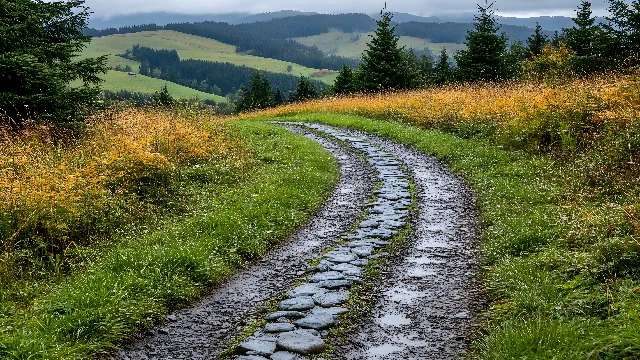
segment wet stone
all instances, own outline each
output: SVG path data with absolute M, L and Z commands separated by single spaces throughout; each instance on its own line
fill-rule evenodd
M 326 260 L 337 263 L 347 263 L 356 259 L 353 255 L 349 254 L 326 254 L 324 257 Z
M 247 355 L 243 356 L 240 356 L 235 359 L 237 360 L 268 360 L 268 359 L 262 356 L 254 355 Z
M 311 309 L 311 314 L 321 315 L 324 314 L 335 315 L 339 315 L 344 314 L 349 312 L 349 310 L 345 308 L 339 307 L 333 307 L 325 308 L 321 307 L 317 307 L 312 310 Z
M 380 223 L 374 220 L 366 220 L 359 224 L 359 227 L 362 228 L 374 228 L 379 226 L 380 224 Z
M 331 289 L 346 288 L 351 286 L 352 284 L 352 280 L 348 280 L 344 279 L 346 280 L 332 280 L 320 281 L 319 286 L 327 289 Z
M 319 273 L 311 277 L 309 280 L 312 283 L 316 283 L 329 280 L 341 280 L 345 278 L 344 274 L 340 272 L 334 271 L 326 271 L 328 272 Z
M 368 236 L 376 238 L 384 239 L 388 239 L 392 237 L 393 235 L 397 234 L 397 231 L 385 229 L 379 229 L 373 229 L 372 230 L 368 232 Z
M 316 305 L 311 297 L 297 297 L 295 298 L 287 299 L 279 303 L 278 309 L 282 311 L 302 311 L 312 309 Z
M 309 284 L 304 284 L 297 287 L 287 292 L 286 295 L 291 298 L 303 296 L 312 296 L 318 293 L 325 291 L 325 290 L 312 283 L 307 283 Z
M 360 257 L 366 257 L 370 255 L 374 252 L 374 248 L 372 247 L 357 247 L 352 249 L 352 253 Z
M 348 300 L 349 294 L 347 291 L 339 291 L 335 292 L 329 292 L 315 295 L 313 298 L 316 303 L 320 306 L 325 307 L 333 307 L 341 304 Z
M 349 264 L 360 267 L 364 267 L 364 266 L 368 265 L 369 261 L 370 260 L 364 259 L 359 259 L 354 261 L 353 261 L 349 263 Z
M 251 352 L 258 355 L 264 355 L 268 356 L 274 353 L 276 348 L 276 342 L 253 337 L 247 339 L 238 345 L 238 350 L 245 352 Z
M 296 311 L 279 311 L 272 313 L 265 316 L 266 321 L 272 321 L 276 320 L 280 318 L 288 318 L 295 319 L 304 317 L 304 314 L 300 312 Z
M 285 333 L 278 339 L 277 345 L 279 348 L 293 352 L 307 355 L 311 354 L 322 353 L 325 349 L 325 342 L 318 336 L 313 336 L 306 332 L 298 331 L 294 331 L 292 332 Z
M 329 314 L 310 314 L 304 318 L 300 319 L 295 322 L 296 325 L 303 328 L 308 328 L 316 330 L 322 330 L 327 329 L 331 327 L 337 323 L 336 316 Z
M 270 323 L 265 325 L 264 330 L 267 333 L 278 333 L 291 331 L 295 330 L 295 325 L 294 325 L 290 323 Z
M 349 276 L 357 276 L 361 275 L 362 271 L 363 270 L 359 267 L 351 264 L 340 264 L 333 266 L 331 269 L 335 271 L 341 272 L 346 275 Z
M 375 244 L 374 240 L 358 240 L 347 243 L 346 245 L 353 248 L 353 247 L 368 246 L 374 246 Z
M 272 354 L 270 359 L 273 360 L 302 360 L 303 358 L 296 354 L 286 351 L 277 351 L 273 355 Z

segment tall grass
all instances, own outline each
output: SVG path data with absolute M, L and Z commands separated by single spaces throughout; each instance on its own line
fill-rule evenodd
M 129 109 L 103 113 L 89 120 L 86 132 L 81 135 L 65 133 L 55 127 L 31 125 L 17 133 L 0 129 L 3 135 L 0 139 L 0 204 L 0 287 L 3 297 L 19 294 L 24 281 L 64 275 L 73 265 L 84 262 L 81 249 L 98 241 L 105 243 L 118 230 L 133 223 L 154 221 L 169 213 L 184 211 L 192 185 L 187 176 L 195 171 L 193 166 L 204 165 L 213 166 L 221 173 L 241 169 L 247 162 L 246 149 L 240 141 L 231 138 L 228 133 L 229 121 L 215 119 L 202 113 L 193 113 L 191 119 L 184 113 L 179 115 L 157 110 L 139 110 Z

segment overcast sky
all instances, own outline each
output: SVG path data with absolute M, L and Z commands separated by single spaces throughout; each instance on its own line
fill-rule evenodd
M 254 13 L 282 10 L 291 10 L 310 11 L 324 13 L 340 13 L 355 12 L 371 14 L 377 12 L 384 5 L 384 1 L 358 0 L 345 1 L 341 0 L 306 1 L 284 0 L 237 0 L 233 1 L 223 0 L 117 0 L 86 0 L 86 4 L 95 12 L 94 16 L 102 18 L 120 14 L 126 14 L 163 11 L 191 14 L 245 12 Z M 499 15 L 523 17 L 546 15 L 560 15 L 571 16 L 581 0 L 498 0 L 495 5 Z M 466 12 L 475 12 L 477 0 L 389 0 L 388 5 L 391 10 L 425 16 Z M 592 0 L 595 13 L 602 14 L 605 7 L 605 0 Z

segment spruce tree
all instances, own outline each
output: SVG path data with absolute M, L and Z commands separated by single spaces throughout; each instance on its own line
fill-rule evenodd
M 436 85 L 442 85 L 451 82 L 453 79 L 453 70 L 449 62 L 449 57 L 446 48 L 443 48 L 440 55 L 437 63 L 434 67 L 431 73 L 429 82 Z
M 255 71 L 250 80 L 250 87 L 242 87 L 242 95 L 235 108 L 240 112 L 269 108 L 274 106 L 274 102 L 271 84 L 270 83 L 266 76 L 263 76 L 260 71 Z
M 610 58 L 622 59 L 627 61 L 627 65 L 634 65 L 640 62 L 640 1 L 634 0 L 629 5 L 622 0 L 608 0 L 610 16 L 606 17 L 609 22 L 602 25 L 609 36 L 608 41 L 608 47 L 606 51 Z
M 603 33 L 596 24 L 596 18 L 593 14 L 591 9 L 592 5 L 589 1 L 583 1 L 578 8 L 576 16 L 573 20 L 575 25 L 569 29 L 565 29 L 565 40 L 567 45 L 575 52 L 574 65 L 575 69 L 579 72 L 587 73 L 600 69 L 606 65 L 604 61 L 605 54 L 602 53 L 604 44 L 603 39 Z
M 545 46 L 549 43 L 548 37 L 542 33 L 542 28 L 539 23 L 536 23 L 535 33 L 527 39 L 527 49 L 529 53 L 529 57 L 533 57 L 539 55 L 542 51 Z
M 291 102 L 298 102 L 318 98 L 318 92 L 313 83 L 306 77 L 302 76 L 295 91 L 291 95 Z
M 405 75 L 403 72 L 403 65 L 404 57 L 402 52 L 404 47 L 398 47 L 399 36 L 395 34 L 395 30 L 396 26 L 391 26 L 393 13 L 381 11 L 382 18 L 376 22 L 378 26 L 368 46 L 363 55 L 363 59 L 358 72 L 358 86 L 361 90 L 370 92 L 399 89 L 404 88 L 406 83 Z
M 342 68 L 334 83 L 330 89 L 330 93 L 337 95 L 341 95 L 352 94 L 356 92 L 355 80 L 353 71 L 350 67 L 345 64 L 343 64 Z
M 23 120 L 28 118 L 59 123 L 81 122 L 91 109 L 99 94 L 99 74 L 107 72 L 106 57 L 78 59 L 78 54 L 91 39 L 83 35 L 82 29 L 86 27 L 90 13 L 83 0 L 56 1 L 28 0 L 0 0 L 0 123 L 16 126 L 20 126 Z M 69 84 L 77 80 L 81 81 L 83 86 L 72 88 Z
M 468 32 L 466 38 L 467 49 L 459 52 L 454 56 L 457 63 L 457 75 L 460 80 L 465 81 L 488 81 L 505 80 L 512 77 L 511 68 L 507 62 L 507 39 L 504 34 L 498 35 L 500 27 L 497 23 L 492 6 L 493 8 L 494 2 L 484 7 L 478 4 L 479 15 L 475 15 L 474 30 Z

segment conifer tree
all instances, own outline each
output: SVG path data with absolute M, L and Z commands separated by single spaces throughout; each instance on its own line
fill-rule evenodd
M 291 102 L 298 102 L 318 98 L 318 92 L 313 83 L 306 77 L 302 76 L 295 91 L 291 95 Z
M 274 102 L 271 84 L 270 83 L 266 76 L 263 76 L 260 71 L 255 71 L 251 78 L 249 88 L 242 87 L 242 96 L 235 108 L 240 112 L 268 108 L 274 106 Z
M 86 27 L 90 13 L 83 0 L 53 1 L 13 0 L 9 1 L 3 0 L 0 4 L 0 122 L 13 126 L 19 127 L 24 119 L 42 120 L 58 123 L 70 123 L 81 122 L 96 100 L 100 90 L 98 86 L 101 81 L 99 74 L 107 72 L 106 57 L 79 59 L 77 55 L 91 39 L 84 36 L 81 30 Z M 77 80 L 81 81 L 83 86 L 70 88 L 70 83 Z
M 449 57 L 446 48 L 443 48 L 440 55 L 437 63 L 434 67 L 430 77 L 430 83 L 437 85 L 442 85 L 451 82 L 453 79 L 453 70 L 449 62 Z
M 583 0 L 577 11 L 576 17 L 572 18 L 575 24 L 573 28 L 565 29 L 565 39 L 566 43 L 575 53 L 575 70 L 585 73 L 597 70 L 604 66 L 604 55 L 602 52 L 603 40 L 602 42 L 603 33 L 596 24 L 596 17 L 593 15 L 591 2 Z
M 459 52 L 454 56 L 457 63 L 457 74 L 459 79 L 463 81 L 486 81 L 505 80 L 512 77 L 511 68 L 507 63 L 507 39 L 504 34 L 498 35 L 500 27 L 497 23 L 493 8 L 494 2 L 485 6 L 478 5 L 479 14 L 475 16 L 474 30 L 468 32 L 466 38 L 467 49 Z
M 543 49 L 549 42 L 548 37 L 542 33 L 542 28 L 539 23 L 536 23 L 535 33 L 527 39 L 527 49 L 529 53 L 529 57 L 537 56 L 541 53 Z
M 356 92 L 355 80 L 353 71 L 350 67 L 345 64 L 343 64 L 342 68 L 334 83 L 330 89 L 330 93 L 337 95 L 341 95 L 352 94 Z
M 406 83 L 405 75 L 403 71 L 403 53 L 404 47 L 398 47 L 399 36 L 395 34 L 395 30 L 396 26 L 391 26 L 393 14 L 383 10 L 381 19 L 376 21 L 378 26 L 368 45 L 368 49 L 364 52 L 362 61 L 358 73 L 358 87 L 364 91 L 380 91 L 398 89 L 404 88 Z
M 627 60 L 627 65 L 633 65 L 640 62 L 640 1 L 634 0 L 629 4 L 622 0 L 608 0 L 610 16 L 605 18 L 609 21 L 602 26 L 610 37 L 607 39 L 609 46 L 606 51 L 610 58 L 615 58 Z

